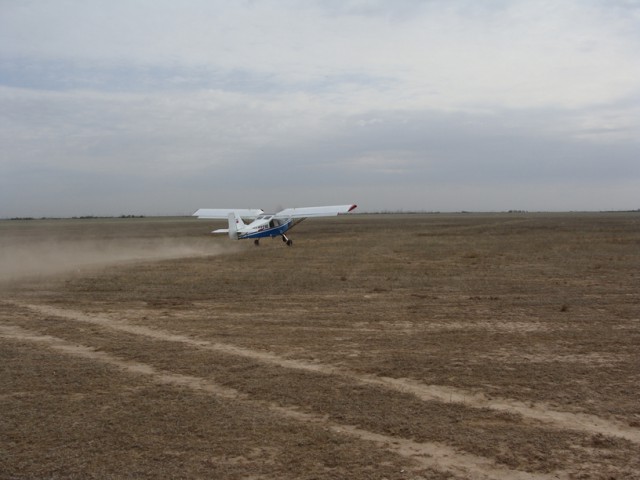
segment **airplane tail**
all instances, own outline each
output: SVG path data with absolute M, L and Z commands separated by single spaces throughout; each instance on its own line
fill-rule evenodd
M 238 227 L 244 227 L 245 225 L 243 221 L 237 212 L 232 212 L 228 214 L 228 231 L 229 237 L 233 240 L 238 240 Z

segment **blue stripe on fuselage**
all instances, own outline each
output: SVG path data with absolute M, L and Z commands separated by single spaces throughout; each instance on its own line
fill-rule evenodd
M 252 239 L 268 237 L 273 237 L 281 235 L 289 229 L 292 223 L 292 220 L 288 220 L 285 224 L 275 227 L 256 232 L 252 232 L 244 234 L 239 233 L 238 238 L 241 239 Z

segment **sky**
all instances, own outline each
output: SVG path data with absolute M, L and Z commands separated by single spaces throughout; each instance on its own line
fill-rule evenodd
M 263 0 L 225 1 L 211 0 L 0 0 L 0 218 L 99 215 L 183 215 L 201 208 L 262 208 L 268 212 L 287 207 L 357 203 L 360 211 L 499 211 L 634 210 L 640 208 L 640 0 Z

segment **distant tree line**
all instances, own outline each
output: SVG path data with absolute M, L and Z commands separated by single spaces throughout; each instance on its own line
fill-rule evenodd
M 86 216 L 72 217 L 72 219 L 98 219 L 103 218 L 101 219 L 112 218 L 123 218 L 121 219 L 130 218 L 145 218 L 145 216 L 143 215 L 121 215 L 117 217 L 111 216 L 98 216 L 88 215 L 90 216 Z
M 117 217 L 111 216 L 100 216 L 89 215 L 85 216 L 74 216 L 70 218 L 75 219 L 96 219 L 119 218 L 125 219 L 132 218 L 130 219 L 137 218 L 145 218 L 145 215 L 121 215 Z M 13 217 L 8 220 L 16 220 L 20 221 L 31 220 L 35 220 L 35 217 Z M 51 220 L 62 219 L 57 217 L 39 217 L 40 220 Z

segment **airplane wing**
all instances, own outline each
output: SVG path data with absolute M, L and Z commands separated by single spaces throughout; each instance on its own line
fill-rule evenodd
M 262 209 L 213 209 L 201 208 L 194 213 L 193 216 L 196 216 L 201 219 L 228 219 L 229 213 L 236 213 L 242 218 L 255 218 L 264 213 Z
M 322 206 L 318 207 L 287 208 L 274 215 L 274 218 L 280 219 L 295 218 L 321 217 L 334 216 L 350 212 L 355 209 L 357 205 L 352 204 L 350 205 Z

